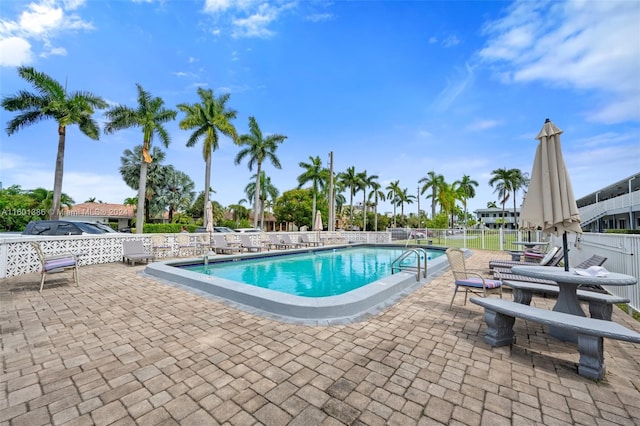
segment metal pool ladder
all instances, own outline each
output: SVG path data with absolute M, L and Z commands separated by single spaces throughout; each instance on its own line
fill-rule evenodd
M 401 255 L 392 262 L 391 269 L 392 274 L 396 272 L 407 271 L 416 272 L 416 280 L 420 282 L 420 276 L 427 277 L 427 258 L 428 256 L 426 250 L 422 248 L 413 248 L 404 251 Z M 401 265 L 401 262 L 413 254 L 416 258 L 416 266 Z

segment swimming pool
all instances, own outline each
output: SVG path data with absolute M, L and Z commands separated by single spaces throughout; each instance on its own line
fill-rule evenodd
M 357 288 L 340 294 L 321 297 L 311 297 L 296 295 L 244 283 L 215 275 L 204 274 L 185 269 L 185 266 L 203 266 L 203 258 L 184 259 L 152 263 L 145 267 L 144 274 L 168 284 L 187 289 L 205 297 L 211 297 L 221 300 L 238 308 L 283 321 L 310 324 L 325 324 L 347 323 L 378 312 L 425 284 L 431 278 L 441 273 L 449 267 L 445 256 L 440 256 L 428 262 L 428 274 L 427 279 L 416 280 L 416 273 L 403 271 L 385 275 Z M 350 253 L 362 247 L 385 247 L 377 244 L 354 244 L 350 245 L 323 247 L 261 253 L 249 253 L 227 256 L 217 255 L 210 262 L 214 263 L 214 267 L 230 263 L 242 264 L 249 259 L 266 261 L 268 265 L 278 259 L 293 256 L 308 256 L 313 253 L 318 257 L 340 249 Z M 387 245 L 398 249 L 397 245 Z
M 337 249 L 308 251 L 294 256 L 265 257 L 245 259 L 237 259 L 233 261 L 181 266 L 181 268 L 198 273 L 222 278 L 293 295 L 308 297 L 325 297 L 339 295 L 346 293 L 392 274 L 391 267 L 393 261 L 405 252 L 404 247 L 376 247 L 367 246 Z M 408 256 L 400 265 L 405 266 L 413 266 L 417 263 L 415 257 Z M 434 259 L 442 255 L 442 251 L 431 250 L 426 253 L 428 260 Z

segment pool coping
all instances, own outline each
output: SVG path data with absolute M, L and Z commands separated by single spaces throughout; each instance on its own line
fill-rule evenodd
M 225 302 L 240 309 L 285 322 L 324 325 L 347 323 L 361 320 L 377 313 L 424 285 L 433 278 L 446 270 L 449 266 L 445 255 L 429 261 L 426 278 L 416 279 L 416 274 L 411 272 L 398 272 L 341 295 L 314 298 L 287 294 L 277 291 L 245 284 L 213 276 L 207 276 L 174 266 L 202 262 L 203 257 L 180 259 L 151 263 L 145 267 L 143 274 L 159 280 L 164 283 L 187 289 L 205 297 L 211 297 Z M 246 258 L 267 257 L 328 250 L 356 246 L 389 247 L 383 244 L 351 244 L 288 250 L 262 253 L 248 253 L 229 255 L 216 255 L 214 261 L 228 261 L 237 258 Z M 427 247 L 431 249 L 440 249 L 436 247 Z

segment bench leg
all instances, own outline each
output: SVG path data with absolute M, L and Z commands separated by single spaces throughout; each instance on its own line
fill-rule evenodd
M 612 320 L 612 304 L 605 303 L 601 303 L 596 301 L 589 301 L 589 307 L 590 317 L 610 321 Z
M 516 341 L 513 330 L 513 326 L 515 321 L 515 317 L 508 316 L 485 308 L 485 321 L 488 328 L 484 337 L 483 341 L 493 347 L 497 347 L 511 345 Z
M 512 288 L 513 300 L 514 302 L 526 305 L 530 305 L 531 303 L 533 292 L 527 290 L 514 288 L 513 290 Z
M 604 361 L 603 338 L 581 334 L 578 334 L 578 347 L 580 356 L 578 370 L 578 374 L 589 379 L 599 380 L 604 378 L 606 371 Z

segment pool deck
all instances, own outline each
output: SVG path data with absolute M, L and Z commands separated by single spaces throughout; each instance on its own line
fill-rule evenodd
M 481 308 L 457 298 L 451 311 L 447 309 L 453 290 L 451 273 L 447 272 L 380 313 L 351 324 L 314 326 L 284 323 L 250 313 L 140 275 L 145 265 L 131 266 L 117 263 L 80 267 L 80 287 L 71 284 L 67 274 L 50 277 L 40 294 L 38 273 L 0 280 L 0 324 L 3 373 L 0 377 L 0 425 L 125 425 L 129 424 L 242 425 L 403 425 L 454 424 L 468 425 L 575 424 L 640 424 L 640 345 L 605 339 L 606 379 L 598 383 L 577 375 L 577 346 L 551 339 L 538 324 L 516 320 L 517 345 L 492 349 L 481 340 L 486 329 Z M 476 251 L 468 261 L 470 267 L 485 267 L 490 259 L 510 257 L 504 253 Z M 640 332 L 640 324 L 615 307 L 613 320 Z M 534 296 L 533 305 L 550 309 L 555 300 Z

